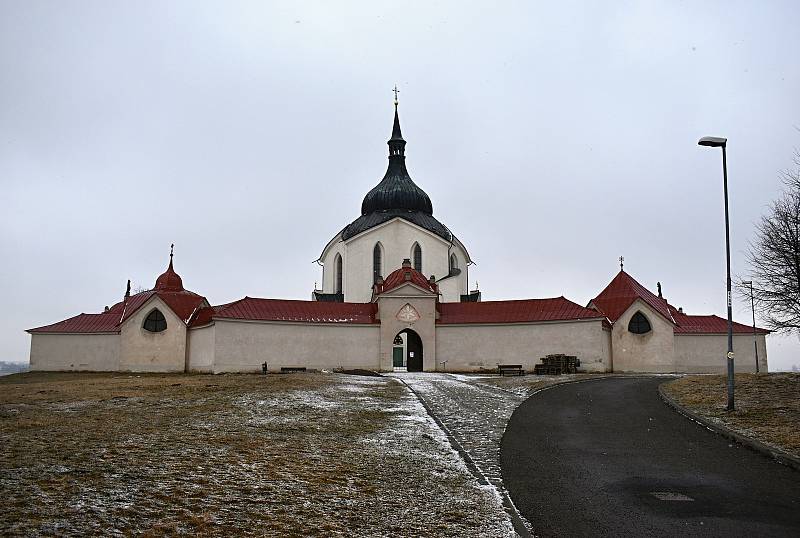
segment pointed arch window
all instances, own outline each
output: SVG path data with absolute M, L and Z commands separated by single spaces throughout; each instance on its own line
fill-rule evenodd
M 146 330 L 150 332 L 157 333 L 166 330 L 167 324 L 165 317 L 158 309 L 154 309 L 149 313 L 144 322 L 143 327 Z
M 652 330 L 651 326 L 647 318 L 638 310 L 633 316 L 630 321 L 628 327 L 629 332 L 636 334 L 646 334 Z
M 422 251 L 420 245 L 417 243 L 415 243 L 412 249 L 413 261 L 413 266 L 416 271 L 422 272 Z
M 340 254 L 337 254 L 335 258 L 334 267 L 335 274 L 334 291 L 336 293 L 342 293 L 343 275 L 343 270 L 342 258 Z
M 373 282 L 377 281 L 378 277 L 382 276 L 382 251 L 380 243 L 376 243 L 376 244 L 373 250 Z

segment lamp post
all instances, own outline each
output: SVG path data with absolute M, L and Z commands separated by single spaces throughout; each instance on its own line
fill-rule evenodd
M 726 243 L 727 285 L 727 332 L 728 340 L 727 363 L 727 411 L 734 411 L 734 363 L 732 319 L 731 275 L 730 264 L 730 245 L 729 222 L 728 195 L 727 176 L 726 151 L 727 139 L 716 137 L 703 137 L 697 143 L 702 146 L 715 147 L 722 147 L 723 178 L 724 182 L 725 224 Z
M 755 357 L 755 361 L 756 373 L 759 373 L 758 348 L 757 341 L 756 324 L 754 306 L 754 298 L 753 281 L 743 281 L 742 284 L 745 285 L 749 285 L 751 298 L 751 305 L 753 320 L 753 334 Z

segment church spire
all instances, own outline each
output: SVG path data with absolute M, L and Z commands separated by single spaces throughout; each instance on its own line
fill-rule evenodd
M 388 166 L 385 175 L 379 184 L 367 193 L 362 203 L 362 216 L 379 211 L 419 211 L 428 215 L 433 215 L 432 204 L 427 194 L 413 182 L 406 167 L 404 150 L 406 143 L 402 136 L 399 119 L 397 93 L 395 93 L 395 110 L 392 135 L 388 142 L 389 148 Z M 400 92 L 395 87 L 394 92 Z
M 394 104 L 395 110 L 392 134 L 388 143 L 390 150 L 390 162 L 394 156 L 404 158 L 404 149 L 406 143 L 402 136 L 399 119 L 398 106 L 398 100 L 397 95 L 399 91 L 396 86 L 393 90 L 395 94 Z

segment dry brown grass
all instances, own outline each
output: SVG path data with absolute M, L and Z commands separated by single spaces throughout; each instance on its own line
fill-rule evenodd
M 437 430 L 419 413 L 420 406 L 400 383 L 391 379 L 319 374 L 268 376 L 244 375 L 161 375 L 28 373 L 0 378 L 0 483 L 4 506 L 0 516 L 0 535 L 127 535 L 164 536 L 173 534 L 287 536 L 322 536 L 427 535 L 460 536 L 503 535 L 506 521 L 492 492 L 479 488 Z
M 700 415 L 718 422 L 738 432 L 779 448 L 800 457 L 800 373 L 773 373 L 769 374 L 736 374 L 735 379 L 735 394 L 736 410 L 732 412 L 726 411 L 727 394 L 726 389 L 727 384 L 725 375 L 701 376 L 687 376 L 664 385 L 664 390 L 679 403 Z

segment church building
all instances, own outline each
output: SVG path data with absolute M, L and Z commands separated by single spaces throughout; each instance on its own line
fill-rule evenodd
M 466 246 L 435 216 L 429 196 L 411 179 L 405 163 L 405 146 L 395 99 L 394 121 L 389 146 L 389 163 L 384 177 L 363 199 L 360 216 L 340 230 L 324 247 L 318 261 L 322 266 L 322 289 L 314 289 L 310 300 L 290 300 L 246 297 L 228 304 L 212 305 L 205 297 L 184 288 L 182 279 L 174 270 L 172 252 L 167 270 L 157 278 L 153 289 L 132 295 L 129 288 L 121 301 L 97 314 L 80 314 L 60 322 L 28 330 L 31 335 L 30 365 L 32 370 L 174 372 L 259 372 L 265 362 L 271 372 L 284 368 L 478 372 L 496 369 L 497 364 L 520 364 L 530 372 L 542 357 L 551 354 L 574 355 L 580 362 L 579 372 L 724 372 L 726 368 L 727 321 L 717 316 L 688 315 L 665 300 L 644 287 L 622 269 L 586 307 L 562 297 L 482 302 L 480 291 L 468 289 L 468 271 L 472 261 Z M 767 371 L 766 330 L 734 323 L 734 342 L 736 371 L 756 371 L 756 350 L 761 371 Z

